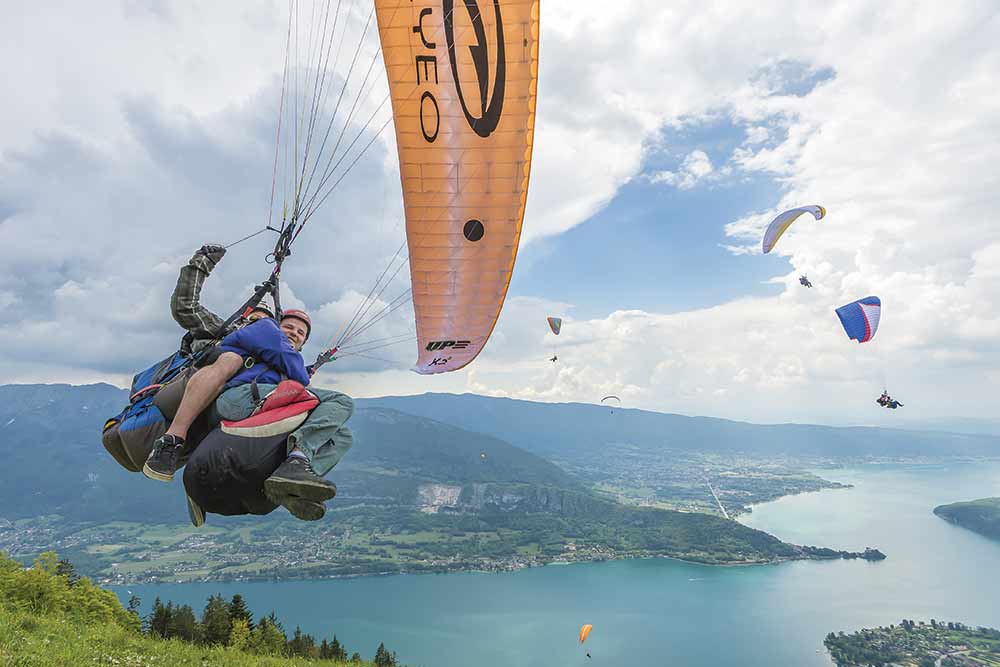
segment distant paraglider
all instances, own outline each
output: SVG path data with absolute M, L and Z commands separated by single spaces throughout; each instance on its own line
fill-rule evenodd
M 549 327 L 552 333 L 557 336 L 560 334 L 562 322 L 561 318 L 551 316 L 546 318 Z M 553 356 L 548 360 L 551 362 L 555 362 L 559 359 L 553 347 Z
M 813 286 L 806 275 L 802 275 L 799 279 L 799 283 L 803 286 L 807 288 L 812 288 Z
M 886 390 L 884 390 L 881 396 L 875 401 L 881 406 L 888 409 L 896 409 L 903 406 L 898 400 L 891 398 Z
M 805 213 L 811 213 L 817 221 L 825 216 L 826 212 L 825 208 L 819 205 L 809 205 L 801 207 L 790 209 L 779 214 L 769 225 L 765 232 L 762 243 L 762 249 L 764 254 L 769 253 L 783 234 L 799 217 Z
M 848 337 L 862 343 L 867 342 L 873 339 L 879 326 L 881 307 L 881 300 L 875 296 L 870 296 L 855 301 L 840 307 L 835 311 L 839 318 Z
M 617 403 L 618 408 L 621 406 L 621 402 L 620 398 L 614 395 L 609 395 L 601 399 L 602 404 L 609 401 L 608 405 L 613 408 Z M 613 415 L 613 409 L 610 411 Z
M 592 628 L 592 624 L 585 624 L 581 626 L 579 633 L 579 644 L 582 646 L 591 632 Z M 586 657 L 591 658 L 590 652 L 586 652 Z

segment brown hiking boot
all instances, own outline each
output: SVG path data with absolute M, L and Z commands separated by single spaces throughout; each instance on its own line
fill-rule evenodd
M 292 456 L 285 460 L 264 483 L 265 492 L 272 501 L 280 504 L 284 504 L 281 499 L 288 497 L 294 497 L 318 503 L 334 498 L 336 494 L 336 486 L 331 482 L 317 475 L 307 459 L 297 456 Z

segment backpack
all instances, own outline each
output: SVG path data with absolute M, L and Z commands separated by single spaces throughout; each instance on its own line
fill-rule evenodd
M 153 442 L 166 432 L 170 420 L 174 416 L 188 378 L 192 372 L 191 358 L 178 350 L 168 357 L 136 374 L 131 385 L 129 403 L 118 415 L 107 420 L 103 428 L 102 441 L 105 448 L 120 465 L 132 472 L 140 472 L 152 448 Z

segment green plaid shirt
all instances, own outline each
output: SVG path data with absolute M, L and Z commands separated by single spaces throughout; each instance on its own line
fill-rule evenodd
M 215 262 L 203 254 L 197 252 L 181 270 L 171 300 L 171 313 L 176 322 L 191 334 L 192 340 L 187 337 L 182 341 L 181 350 L 187 353 L 196 352 L 215 339 L 219 329 L 225 321 L 200 304 L 200 293 L 204 282 L 215 266 Z

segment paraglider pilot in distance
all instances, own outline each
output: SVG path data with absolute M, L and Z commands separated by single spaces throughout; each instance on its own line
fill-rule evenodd
M 886 390 L 884 390 L 881 396 L 875 401 L 881 406 L 890 409 L 896 409 L 903 406 L 899 401 L 891 398 L 888 394 Z
M 800 284 L 808 288 L 812 288 L 812 283 L 811 283 L 806 275 L 802 275 L 799 279 Z
M 311 319 L 302 310 L 285 310 L 277 324 L 266 308 L 258 308 L 248 317 L 250 324 L 229 332 L 214 351 L 215 360 L 191 375 L 176 414 L 165 434 L 157 440 L 142 470 L 146 477 L 161 481 L 171 481 L 181 456 L 188 453 L 185 439 L 194 419 L 212 404 L 223 419 L 237 421 L 249 417 L 261 403 L 260 398 L 272 392 L 282 380 L 290 379 L 305 387 L 311 380 L 300 351 L 311 333 Z M 311 388 L 310 392 L 320 401 L 303 424 L 286 438 L 288 456 L 264 482 L 264 492 L 271 501 L 303 520 L 319 520 L 325 513 L 324 501 L 335 497 L 336 486 L 322 477 L 335 466 L 353 444 L 352 434 L 345 424 L 353 412 L 353 401 L 349 396 L 335 391 Z M 189 331 L 191 349 L 196 351 L 205 345 L 224 322 L 199 304 L 202 282 L 226 252 L 221 246 L 206 245 L 202 247 L 182 270 L 170 304 L 174 319 Z M 203 522 L 203 511 L 192 506 L 192 521 L 198 516 Z M 195 504 L 189 496 L 189 506 Z
M 556 362 L 558 358 L 555 354 L 553 357 L 548 360 L 551 362 Z

